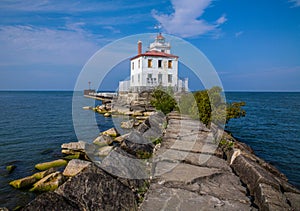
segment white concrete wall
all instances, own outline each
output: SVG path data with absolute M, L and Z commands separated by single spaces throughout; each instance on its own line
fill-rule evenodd
M 127 81 L 120 81 L 119 84 L 119 92 L 125 92 L 129 91 L 130 87 L 130 81 L 129 80 Z
M 162 86 L 177 86 L 178 74 L 178 62 L 177 58 L 169 58 L 157 57 L 147 56 L 142 58 L 142 68 L 141 72 L 142 76 L 141 86 L 155 86 L 159 85 L 158 80 L 158 74 L 162 74 Z M 168 83 L 168 74 L 172 74 L 172 83 Z M 152 67 L 148 67 L 148 59 L 152 59 Z M 168 68 L 168 60 L 172 60 L 172 68 Z M 162 66 L 160 69 L 158 66 L 158 60 L 162 60 Z M 152 74 L 152 80 L 146 79 L 148 78 L 148 74 Z

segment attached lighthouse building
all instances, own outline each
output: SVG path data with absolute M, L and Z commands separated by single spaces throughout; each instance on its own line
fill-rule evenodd
M 158 86 L 165 87 L 172 87 L 176 91 L 188 91 L 188 80 L 186 79 L 183 81 L 178 79 L 178 56 L 171 54 L 171 47 L 170 43 L 166 42 L 164 37 L 160 34 L 158 34 L 154 42 L 150 44 L 148 51 L 142 53 L 142 42 L 138 40 L 138 54 L 130 59 L 130 81 L 121 81 L 119 84 L 119 91 L 123 92 L 126 91 L 137 92 L 146 90 L 150 90 Z

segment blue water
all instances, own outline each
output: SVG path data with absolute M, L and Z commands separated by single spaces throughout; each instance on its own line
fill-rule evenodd
M 60 150 L 61 144 L 73 141 L 78 141 L 74 131 L 72 117 L 72 100 L 73 92 L 0 92 L 0 186 L 0 207 L 5 206 L 12 209 L 17 205 L 24 205 L 34 197 L 34 194 L 14 189 L 8 185 L 9 181 L 30 175 L 36 172 L 34 169 L 36 163 L 50 161 L 62 157 Z M 94 100 L 83 97 L 83 93 L 79 93 L 77 98 L 80 102 L 78 110 L 84 119 L 84 116 L 91 113 L 97 117 L 97 126 L 100 131 L 110 128 L 113 125 L 112 118 L 105 118 L 101 115 L 98 115 L 91 111 L 82 110 L 82 106 L 95 106 Z M 5 168 L 7 164 L 13 164 L 17 166 L 13 173 L 8 175 Z M 84 130 L 88 134 L 89 125 L 80 125 Z M 90 139 L 95 138 L 96 134 L 90 133 Z
M 227 129 L 236 137 L 243 142 L 251 146 L 257 155 L 273 165 L 287 176 L 290 182 L 300 189 L 300 93 L 286 92 L 275 93 L 269 92 L 263 93 L 253 92 L 255 93 L 245 92 L 233 92 L 225 94 L 228 101 L 245 101 L 247 105 L 243 108 L 246 110 L 246 117 L 238 119 L 231 120 L 227 126 Z
M 72 116 L 72 92 L 0 92 L 0 203 L 0 207 L 5 206 L 12 209 L 17 205 L 24 205 L 34 197 L 34 194 L 21 190 L 16 190 L 8 185 L 9 181 L 30 175 L 36 172 L 34 168 L 35 163 L 50 161 L 62 157 L 60 150 L 60 144 L 78 140 L 74 130 Z M 226 93 L 227 100 L 232 101 L 244 101 L 247 103 L 245 107 L 247 114 L 245 118 L 231 120 L 228 125 L 227 129 L 231 131 L 233 135 L 252 147 L 257 155 L 274 165 L 281 171 L 286 174 L 291 183 L 300 188 L 300 93 L 253 93 L 239 92 L 237 93 Z M 121 121 L 115 118 L 106 118 L 91 111 L 84 111 L 81 106 L 94 106 L 94 100 L 83 97 L 81 92 L 73 100 L 80 102 L 75 109 L 84 120 L 87 115 L 94 115 L 97 121 L 93 123 L 81 121 L 76 127 L 81 127 L 82 135 L 79 139 L 89 141 L 96 137 L 95 131 L 90 131 L 90 128 L 95 127 L 102 131 L 118 124 L 114 124 L 114 121 Z M 6 173 L 5 166 L 12 163 L 18 167 L 10 174 Z

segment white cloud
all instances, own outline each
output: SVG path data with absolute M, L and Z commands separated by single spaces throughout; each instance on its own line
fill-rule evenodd
M 155 10 L 152 11 L 152 15 L 161 25 L 166 32 L 172 34 L 178 35 L 182 37 L 191 37 L 201 35 L 212 31 L 216 29 L 220 25 L 227 21 L 225 14 L 218 19 L 217 19 L 215 24 L 211 24 L 207 23 L 204 19 L 199 19 L 202 15 L 207 7 L 212 3 L 212 0 L 196 0 L 198 1 L 192 0 L 171 0 L 173 7 L 174 11 L 171 15 L 164 14 L 160 14 Z
M 245 31 L 240 31 L 235 33 L 235 37 L 237 37 L 241 36 L 244 32 Z
M 218 25 L 220 25 L 226 22 L 227 20 L 225 13 L 224 15 L 223 15 L 216 21 Z
M 0 45 L 2 49 L 0 52 L 0 65 L 22 65 L 33 64 L 78 65 L 83 65 L 87 60 L 99 47 L 96 43 L 89 38 L 89 34 L 78 29 L 74 25 L 67 29 L 59 30 L 40 27 L 35 27 L 28 25 L 21 25 L 17 26 L 0 26 Z
M 118 34 L 122 32 L 120 30 L 115 28 L 116 27 L 110 26 L 104 26 L 103 28 L 108 30 L 112 32 L 114 34 Z
M 288 1 L 294 4 L 293 7 L 299 7 L 300 5 L 300 0 L 290 0 Z

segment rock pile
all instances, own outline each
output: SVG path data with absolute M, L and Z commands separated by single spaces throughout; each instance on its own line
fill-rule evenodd
M 51 191 L 40 195 L 27 205 L 23 210 L 163 210 L 216 210 L 297 210 L 300 206 L 300 191 L 288 183 L 286 177 L 275 168 L 253 154 L 251 148 L 244 144 L 239 142 L 225 132 L 219 144 L 215 143 L 215 137 L 222 133 L 214 126 L 210 129 L 197 120 L 172 112 L 166 117 L 161 113 L 154 113 L 133 129 L 130 133 L 121 135 L 113 128 L 103 132 L 90 144 L 81 141 L 62 144 L 62 151 L 67 157 L 35 166 L 45 170 L 28 177 L 10 182 L 13 187 L 29 187 L 33 191 Z M 58 171 L 58 166 L 67 165 L 63 171 Z
M 153 141 L 162 136 L 163 130 L 164 115 L 160 113 L 156 113 L 143 123 L 143 127 L 139 127 L 130 133 L 120 137 L 117 131 L 113 128 L 103 132 L 95 139 L 93 144 L 89 144 L 81 141 L 68 143 L 62 145 L 62 152 L 70 156 L 80 153 L 84 153 L 95 163 L 85 160 L 73 159 L 69 161 L 66 167 L 62 173 L 53 170 L 46 177 L 46 172 L 41 180 L 33 185 L 32 192 L 39 188 L 40 191 L 46 190 L 51 191 L 40 195 L 27 205 L 23 210 L 119 210 L 138 210 L 138 202 L 142 200 L 143 196 L 147 189 L 149 182 L 149 173 L 145 166 L 139 166 L 135 164 L 145 164 L 146 160 L 151 157 L 154 147 Z M 138 161 L 137 163 L 124 163 L 123 156 Z M 98 157 L 102 158 L 101 162 L 97 163 Z M 150 135 L 145 132 L 153 130 Z M 134 173 L 143 174 L 142 177 Z M 143 136 L 145 133 L 148 139 Z M 119 141 L 115 141 L 118 137 Z
M 299 191 L 288 183 L 283 175 L 273 167 L 254 155 L 249 147 L 237 141 L 226 133 L 220 143 L 218 148 L 213 138 L 217 130 L 215 127 L 209 130 L 199 122 L 172 112 L 168 117 L 168 126 L 162 142 L 161 147 L 154 155 L 155 161 L 153 165 L 153 179 L 143 202 L 140 207 L 140 210 L 161 210 L 165 209 L 174 210 L 217 210 L 297 210 L 300 206 L 300 198 Z
M 211 130 L 207 129 L 203 124 L 186 116 L 182 116 L 176 113 L 172 113 L 168 115 L 168 126 L 159 149 L 154 155 L 155 160 L 153 166 L 153 178 L 150 187 L 142 204 L 139 210 L 161 210 L 165 209 L 174 210 L 199 210 L 199 208 L 203 210 L 213 210 L 217 209 L 224 210 L 256 210 L 252 204 L 250 199 L 247 195 L 247 190 L 241 183 L 239 178 L 234 174 L 225 160 L 217 156 L 215 152 L 217 149 Z
M 297 210 L 300 206 L 300 191 L 287 182 L 287 178 L 280 172 L 274 167 L 258 157 L 253 154 L 251 149 L 244 144 L 237 141 L 227 134 L 225 134 L 222 149 L 223 147 L 224 157 L 241 180 L 247 187 L 251 195 L 254 199 L 254 203 L 262 210 Z M 229 143 L 233 143 L 233 147 L 227 147 Z

